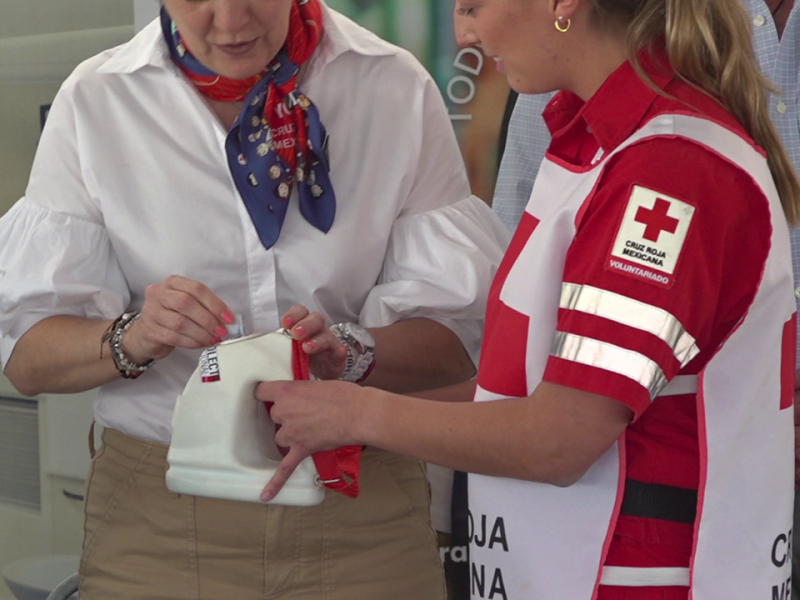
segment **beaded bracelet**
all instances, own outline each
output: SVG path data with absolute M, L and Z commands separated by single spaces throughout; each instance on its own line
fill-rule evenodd
M 141 365 L 135 363 L 126 356 L 122 347 L 122 344 L 124 336 L 133 323 L 141 317 L 141 312 L 125 312 L 114 321 L 111 324 L 104 333 L 101 339 L 101 358 L 102 356 L 102 344 L 108 342 L 112 359 L 122 378 L 129 379 L 136 379 L 151 367 L 154 362 L 153 359 L 148 360 L 145 364 Z

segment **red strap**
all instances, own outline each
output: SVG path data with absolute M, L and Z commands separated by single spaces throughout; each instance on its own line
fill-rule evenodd
M 359 491 L 359 482 L 361 446 L 345 446 L 333 450 L 316 453 L 312 456 L 320 478 L 325 486 L 330 489 L 341 493 L 351 498 L 357 498 Z M 295 380 L 308 380 L 310 376 L 308 355 L 302 351 L 301 344 L 293 339 L 293 374 Z M 282 453 L 288 449 L 281 448 Z M 276 425 L 276 431 L 280 427 Z
M 296 340 L 292 340 L 292 364 L 294 380 L 310 380 L 310 375 L 309 358 L 307 354 L 302 351 L 301 343 Z
M 312 456 L 321 480 L 327 488 L 341 493 L 350 498 L 356 498 L 359 493 L 359 483 L 360 459 L 362 450 L 362 446 L 345 446 L 333 450 L 317 453 Z

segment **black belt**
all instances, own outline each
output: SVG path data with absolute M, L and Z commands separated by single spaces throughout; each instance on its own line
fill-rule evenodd
M 688 489 L 665 485 L 646 483 L 630 479 L 626 479 L 620 515 L 659 519 L 664 520 L 691 524 L 695 523 L 698 499 L 697 490 Z

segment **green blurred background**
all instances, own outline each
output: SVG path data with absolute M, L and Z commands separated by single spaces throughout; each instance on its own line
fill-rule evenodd
M 327 0 L 328 5 L 353 19 L 385 39 L 412 51 L 430 71 L 441 87 L 445 85 L 453 70 L 452 64 L 455 51 L 455 42 L 452 30 L 452 3 L 442 0 Z
M 456 43 L 453 26 L 454 1 L 446 0 L 326 0 L 327 4 L 387 40 L 411 51 L 432 74 L 444 96 L 462 150 L 473 192 L 489 203 L 493 195 L 499 151 L 499 133 L 503 112 L 509 91 L 505 78 L 498 74 L 492 61 L 484 62 L 477 51 L 461 52 Z

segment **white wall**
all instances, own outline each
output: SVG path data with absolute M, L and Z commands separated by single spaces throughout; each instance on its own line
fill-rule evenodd
M 158 15 L 160 4 L 160 0 L 133 0 L 134 6 L 134 22 L 135 30 L 139 31 L 148 23 Z
M 130 0 L 0 0 L 0 216 L 24 193 L 40 131 L 39 106 L 51 103 L 60 85 L 79 62 L 105 49 L 130 39 L 133 33 L 133 7 Z
M 133 24 L 133 6 L 130 0 L 1 0 L 0 5 L 0 38 L 14 37 L 90 29 Z
M 92 408 L 95 392 L 71 395 L 43 395 L 38 397 L 41 510 L 18 507 L 0 502 L 0 568 L 15 560 L 48 554 L 80 554 L 83 535 L 83 505 L 76 497 L 83 496 L 86 476 L 89 466 L 88 434 L 93 417 Z M 15 397 L 19 396 L 5 376 L 0 374 L 0 395 Z M 12 596 L 2 580 L 0 580 L 0 600 L 10 600 Z
M 40 131 L 39 106 L 51 103 L 62 82 L 79 62 L 107 48 L 127 41 L 134 33 L 134 12 L 143 15 L 139 9 L 157 9 L 154 0 L 17 0 L 0 0 L 0 216 L 24 193 Z M 0 567 L 17 558 L 54 553 L 79 553 L 82 539 L 83 516 L 80 501 L 70 500 L 62 491 L 81 495 L 88 465 L 87 432 L 91 421 L 93 393 L 76 396 L 41 398 L 39 415 L 42 507 L 40 511 L 26 510 L 0 503 Z M 15 394 L 5 378 L 0 375 L 0 393 Z M 0 600 L 11 599 L 10 592 L 0 579 Z

